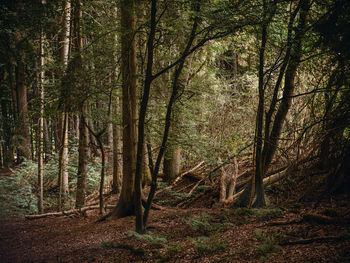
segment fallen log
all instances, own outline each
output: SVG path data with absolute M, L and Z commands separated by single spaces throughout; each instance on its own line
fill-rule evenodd
M 42 214 L 32 215 L 26 215 L 25 218 L 30 220 L 43 218 L 47 217 L 51 217 L 68 216 L 74 214 L 81 214 L 85 212 L 90 210 L 99 209 L 99 205 L 95 205 L 93 206 L 89 206 L 78 209 L 72 209 L 65 211 L 55 212 L 51 212 Z M 111 209 L 115 207 L 115 205 L 109 205 L 105 206 L 105 209 Z

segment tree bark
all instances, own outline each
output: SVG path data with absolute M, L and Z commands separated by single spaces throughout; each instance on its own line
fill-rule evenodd
M 31 142 L 28 123 L 29 123 L 28 114 L 27 90 L 25 83 L 25 64 L 22 57 L 17 61 L 16 74 L 16 83 L 18 114 L 17 140 L 18 161 L 20 162 L 23 157 L 27 159 L 32 159 L 31 146 Z
M 122 150 L 120 136 L 120 127 L 117 123 L 113 123 L 113 173 L 112 192 L 116 194 L 121 192 L 121 187 L 122 165 L 122 161 L 121 154 Z M 116 103 L 115 108 L 120 108 L 118 107 L 119 103 L 119 100 L 117 96 L 116 101 Z M 114 113 L 115 114 L 117 113 L 115 109 Z
M 76 203 L 75 207 L 80 208 L 84 206 L 85 205 L 86 189 L 86 180 L 88 168 L 89 150 L 89 146 L 88 148 L 89 142 L 89 134 L 88 129 L 86 125 L 87 121 L 83 114 L 80 115 L 79 128 L 79 160 L 78 167 L 77 182 Z M 83 106 L 83 112 L 86 107 L 87 106 Z
M 122 105 L 123 131 L 123 178 L 121 194 L 117 205 L 112 214 L 117 217 L 123 217 L 131 215 L 135 213 L 135 207 L 134 203 L 135 193 L 135 172 L 136 164 L 137 120 L 137 76 L 136 53 L 136 44 L 135 35 L 136 27 L 134 11 L 135 7 L 134 1 L 121 0 L 121 29 L 123 34 L 121 38 L 122 60 L 121 70 L 122 74 L 122 90 L 123 100 Z
M 14 153 L 12 144 L 11 139 L 12 135 L 11 126 L 11 118 L 10 114 L 12 110 L 12 108 L 10 102 L 7 102 L 3 99 L 1 99 L 1 110 L 3 122 L 2 123 L 2 131 L 4 140 L 2 143 L 2 161 L 3 161 L 2 165 L 5 167 L 9 167 L 13 165 L 14 163 Z
M 59 184 L 59 191 L 58 210 L 64 210 L 64 206 L 66 197 L 69 191 L 68 186 L 68 130 L 69 116 L 67 110 L 67 106 L 64 98 L 62 98 L 64 102 L 63 105 L 63 111 L 61 115 L 61 125 L 60 138 L 61 144 L 59 150 L 59 176 L 58 180 Z M 60 61 L 62 65 L 62 78 L 66 69 L 68 61 L 70 29 L 70 19 L 71 9 L 70 0 L 65 0 L 63 5 L 64 9 L 64 12 L 62 20 L 62 30 L 60 38 L 62 43 L 60 47 Z M 61 95 L 64 96 L 64 94 Z
M 38 202 L 38 209 L 39 213 L 43 213 L 44 210 L 43 205 L 43 179 L 44 157 L 44 97 L 44 85 L 45 73 L 43 68 L 45 63 L 44 56 L 44 37 L 43 32 L 41 32 L 40 41 L 40 74 L 39 78 L 40 88 L 40 107 L 39 130 L 39 142 L 38 151 L 38 187 L 39 191 Z
M 59 159 L 59 194 L 58 209 L 59 211 L 64 210 L 64 209 L 66 198 L 69 192 L 68 181 L 69 181 L 68 174 L 68 127 L 69 117 L 68 113 L 62 113 L 62 145 L 60 150 Z
M 181 149 L 179 145 L 172 145 L 168 147 L 167 148 L 167 149 L 164 156 L 163 166 L 164 164 L 163 173 L 163 180 L 169 183 L 170 183 L 177 178 L 176 177 L 180 174 L 181 154 Z

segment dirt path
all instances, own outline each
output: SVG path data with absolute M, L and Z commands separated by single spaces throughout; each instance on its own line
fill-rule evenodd
M 149 226 L 148 235 L 143 240 L 129 230 L 134 230 L 134 218 L 130 217 L 117 220 L 109 220 L 105 222 L 95 223 L 97 216 L 92 214 L 87 218 L 49 218 L 34 220 L 18 220 L 2 221 L 0 228 L 0 262 L 173 262 L 310 262 L 347 262 L 350 258 L 350 239 L 330 242 L 315 242 L 304 245 L 298 245 L 278 246 L 279 239 L 298 239 L 319 236 L 338 235 L 349 233 L 349 225 L 322 225 L 305 223 L 276 226 L 270 226 L 266 224 L 272 220 L 290 218 L 298 215 L 288 212 L 271 212 L 271 214 L 251 214 L 245 210 L 211 209 L 192 209 L 190 210 L 180 210 L 152 211 Z

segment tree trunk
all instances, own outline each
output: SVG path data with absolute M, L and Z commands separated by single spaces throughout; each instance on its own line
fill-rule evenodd
M 27 89 L 25 82 L 25 65 L 22 58 L 17 61 L 16 76 L 16 83 L 18 114 L 17 140 L 18 161 L 20 162 L 22 157 L 28 159 L 32 159 L 31 146 L 31 142 L 28 123 L 29 122 L 28 115 Z
M 168 146 L 166 151 L 164 155 L 164 159 L 163 164 L 164 165 L 163 170 L 163 180 L 169 183 L 170 183 L 177 178 L 176 177 L 180 174 L 181 154 L 181 149 L 179 145 L 174 144 L 169 146 Z
M 47 161 L 49 157 L 52 153 L 52 144 L 50 138 L 49 132 L 49 128 L 48 123 L 46 118 L 44 118 L 43 121 L 43 125 L 44 125 L 43 129 L 44 141 L 44 145 L 45 161 Z
M 45 61 L 44 60 L 44 37 L 43 32 L 41 32 L 40 43 L 40 75 L 39 79 L 40 87 L 40 107 L 39 130 L 39 139 L 38 144 L 39 142 L 38 151 L 38 187 L 39 191 L 38 204 L 38 209 L 39 213 L 43 213 L 43 177 L 44 155 L 44 80 L 45 76 L 44 69 L 43 69 Z
M 11 141 L 12 132 L 11 131 L 11 119 L 10 115 L 11 109 L 12 108 L 10 103 L 2 99 L 1 101 L 1 105 L 2 121 L 3 119 L 2 126 L 3 139 L 2 146 L 2 165 L 5 167 L 9 167 L 13 165 L 14 163 L 14 156 L 13 147 Z
M 277 111 L 271 131 L 268 142 L 264 147 L 263 154 L 263 163 L 265 173 L 271 162 L 277 148 L 278 144 L 278 139 L 281 133 L 282 127 L 290 106 L 292 98 L 291 97 L 294 91 L 295 87 L 295 80 L 297 69 L 300 63 L 300 59 L 302 55 L 302 42 L 305 34 L 306 20 L 307 16 L 310 6 L 310 0 L 301 0 L 300 3 L 301 6 L 299 22 L 297 26 L 295 35 L 294 44 L 291 49 L 290 58 L 286 71 L 285 75 L 283 95 L 282 100 Z
M 79 128 L 79 160 L 78 167 L 77 182 L 76 203 L 75 207 L 80 208 L 84 206 L 85 205 L 86 185 L 86 180 L 88 168 L 89 150 L 88 143 L 89 145 L 89 134 L 88 129 L 86 125 L 87 121 L 83 114 L 80 115 Z M 83 113 L 86 107 L 86 106 L 83 107 Z
M 61 144 L 59 150 L 59 176 L 58 180 L 59 184 L 59 192 L 58 209 L 59 211 L 64 210 L 64 206 L 66 197 L 69 191 L 68 186 L 68 131 L 69 115 L 68 115 L 66 102 L 64 102 L 62 115 L 61 120 L 61 125 L 60 138 Z M 62 64 L 62 76 L 63 76 L 67 66 L 68 61 L 69 45 L 70 30 L 71 6 L 69 0 L 64 0 L 64 12 L 62 22 L 62 29 L 60 38 L 62 43 L 60 49 L 60 61 Z M 65 98 L 62 99 L 65 101 Z M 64 96 L 64 94 L 61 95 Z
M 120 193 L 121 189 L 122 164 L 122 160 L 121 155 L 122 150 L 120 136 L 120 127 L 117 123 L 113 123 L 113 171 L 112 192 L 115 193 Z M 116 103 L 115 108 L 120 108 L 118 107 L 119 103 L 119 100 L 117 96 L 116 101 Z M 114 113 L 115 114 L 118 112 L 115 109 Z
M 135 179 L 136 157 L 137 129 L 136 125 L 137 123 L 137 76 L 136 53 L 136 47 L 135 34 L 136 28 L 134 12 L 134 1 L 121 0 L 121 30 L 123 34 L 121 38 L 122 60 L 121 70 L 122 74 L 122 90 L 123 100 L 122 104 L 123 132 L 123 178 L 121 194 L 117 205 L 112 214 L 117 217 L 123 217 L 131 215 L 135 213 L 134 199 L 135 193 Z
M 59 211 L 64 210 L 64 207 L 67 196 L 69 192 L 68 183 L 69 179 L 68 178 L 68 129 L 69 117 L 68 113 L 62 113 L 62 145 L 60 150 L 59 163 L 59 196 L 58 209 Z
M 62 143 L 61 138 L 62 140 L 62 135 L 61 133 L 62 129 L 61 124 L 62 126 L 62 119 L 61 121 L 62 113 L 61 115 L 54 117 L 53 116 L 52 125 L 54 141 L 54 152 L 59 154 Z

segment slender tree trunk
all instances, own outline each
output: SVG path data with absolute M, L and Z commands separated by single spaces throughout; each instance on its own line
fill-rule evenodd
M 107 147 L 108 145 L 107 154 L 107 163 L 106 167 L 107 171 L 107 174 L 110 175 L 112 170 L 113 170 L 113 123 L 111 122 L 107 124 Z
M 179 88 L 179 79 L 185 64 L 185 60 L 189 53 L 188 53 L 195 39 L 197 30 L 199 17 L 195 15 L 194 19 L 192 29 L 187 43 L 177 66 L 174 72 L 172 86 L 172 91 L 167 107 L 165 122 L 164 127 L 163 137 L 161 145 L 152 173 L 152 180 L 150 192 L 148 196 L 143 217 L 143 223 L 139 222 L 136 216 L 136 226 L 137 230 L 143 229 L 145 225 L 146 226 L 151 205 L 153 201 L 154 195 L 157 188 L 157 178 L 160 167 L 160 164 L 163 157 L 165 151 L 171 125 L 171 119 L 173 106 L 178 96 Z M 150 85 L 152 81 L 156 75 L 152 76 L 153 54 L 153 41 L 155 32 L 156 22 L 156 0 L 152 0 L 151 25 L 151 30 L 150 39 L 148 43 L 148 52 L 152 52 L 148 56 L 150 67 L 149 65 L 146 73 L 146 77 L 149 76 L 149 83 L 145 80 L 145 90 L 144 95 L 147 100 L 145 104 L 142 101 L 141 106 L 145 107 L 144 112 L 140 109 L 140 116 L 146 113 Z M 200 1 L 195 3 L 194 8 L 195 13 L 199 13 L 201 5 Z M 140 157 L 139 157 L 141 144 L 140 139 L 141 136 L 139 136 L 138 147 L 138 166 L 140 166 Z M 144 126 L 144 117 L 142 121 L 141 117 L 139 124 Z
M 286 71 L 285 76 L 284 83 L 284 87 L 282 99 L 277 111 L 271 131 L 268 141 L 269 142 L 268 146 L 264 150 L 263 162 L 264 167 L 264 171 L 266 171 L 271 162 L 277 148 L 278 144 L 278 140 L 281 133 L 282 127 L 290 106 L 292 98 L 291 97 L 294 91 L 295 87 L 295 80 L 297 69 L 300 63 L 300 59 L 302 55 L 302 43 L 305 33 L 306 21 L 308 12 L 310 8 L 310 0 L 300 0 L 300 15 L 299 22 L 297 26 L 295 35 L 294 44 L 291 49 L 290 58 Z
M 22 156 L 27 159 L 32 159 L 31 147 L 31 143 L 28 122 L 29 124 L 28 113 L 27 90 L 25 83 L 25 65 L 22 58 L 17 61 L 16 76 L 17 103 L 18 109 L 18 124 L 17 137 L 18 143 L 17 147 L 19 162 Z
M 62 140 L 61 142 L 62 136 L 61 131 L 62 133 L 62 126 L 61 128 L 62 122 L 62 118 L 61 120 L 62 114 L 58 116 L 53 118 L 52 123 L 53 134 L 54 140 L 54 148 L 55 153 L 59 153 L 62 145 Z
M 112 193 L 117 194 L 121 192 L 122 178 L 122 150 L 120 130 L 120 124 L 113 121 L 112 126 L 113 141 L 112 150 L 112 162 L 111 160 L 113 173 L 112 184 Z M 116 94 L 115 99 L 112 103 L 112 112 L 114 116 L 114 121 L 118 115 L 119 115 L 121 110 L 119 96 Z M 114 52 L 113 55 L 114 61 L 116 65 L 112 79 L 115 84 L 118 80 L 118 71 L 119 69 L 118 64 L 118 59 L 117 52 Z M 118 34 L 114 34 L 114 42 L 117 47 L 118 44 Z M 118 8 L 115 8 L 114 13 L 116 20 L 118 16 Z
M 49 157 L 52 153 L 52 145 L 49 133 L 49 129 L 48 122 L 46 118 L 45 117 L 43 121 L 44 129 L 43 127 L 44 139 L 44 145 L 45 161 L 47 161 Z
M 44 80 L 45 76 L 44 69 L 43 69 L 45 61 L 44 60 L 44 37 L 43 32 L 41 32 L 40 43 L 40 80 L 39 78 L 40 86 L 40 108 L 39 129 L 39 133 L 38 160 L 38 184 L 39 192 L 38 205 L 38 209 L 39 213 L 43 213 L 43 178 L 44 156 Z
M 8 167 L 9 167 L 14 164 L 14 154 L 12 145 L 11 140 L 12 133 L 11 130 L 10 113 L 9 113 L 11 109 L 10 103 L 6 103 L 6 101 L 5 100 L 1 100 L 1 107 L 2 115 L 3 123 L 2 121 L 3 136 L 4 142 L 3 140 L 2 147 L 2 151 L 3 149 L 2 156 L 3 166 Z
M 1 143 L 2 149 L 2 157 L 1 155 L 2 165 L 5 167 L 9 167 L 13 165 L 14 163 L 14 155 L 13 148 L 11 140 L 12 135 L 11 124 L 13 124 L 13 121 L 11 121 L 11 111 L 13 114 L 13 108 L 11 107 L 11 103 L 3 98 L 1 98 L 1 108 L 2 120 L 3 120 L 1 124 L 2 128 L 2 136 L 3 142 Z M 2 72 L 2 79 L 5 83 L 6 79 L 4 79 L 5 74 L 6 73 Z M 12 78 L 9 78 L 9 83 L 11 79 Z M 11 83 L 8 84 L 11 86 Z
M 264 207 L 266 204 L 264 195 L 264 191 L 262 182 L 264 174 L 263 173 L 264 167 L 263 169 L 262 150 L 263 142 L 262 138 L 263 134 L 263 125 L 264 103 L 264 90 L 264 74 L 265 52 L 267 37 L 267 28 L 269 24 L 265 23 L 262 28 L 262 34 L 260 51 L 259 60 L 259 95 L 259 100 L 257 113 L 256 126 L 256 138 L 255 167 L 255 174 L 252 180 L 254 180 L 253 184 L 251 197 L 256 196 L 255 206 L 260 207 Z M 252 202 L 253 200 L 249 201 Z
M 69 192 L 68 183 L 68 128 L 69 118 L 68 113 L 62 113 L 62 145 L 60 150 L 59 159 L 59 195 L 58 210 L 60 211 L 64 209 L 66 207 L 64 207 L 67 196 Z
M 117 123 L 113 123 L 113 171 L 112 192 L 115 193 L 120 193 L 121 189 L 121 184 L 122 184 L 121 180 L 122 172 L 122 150 L 120 136 L 120 127 Z M 117 96 L 116 100 L 114 113 L 116 115 L 117 113 L 117 109 L 119 104 L 119 100 Z
M 59 193 L 58 210 L 64 209 L 64 205 L 66 197 L 69 191 L 68 186 L 68 130 L 69 116 L 66 110 L 67 105 L 63 105 L 63 111 L 61 119 L 62 122 L 61 127 L 62 128 L 60 133 L 61 137 L 60 141 L 61 141 L 59 156 Z M 60 61 L 62 64 L 62 76 L 66 69 L 68 61 L 69 46 L 70 28 L 70 17 L 71 9 L 70 0 L 64 0 L 64 12 L 62 22 L 61 46 L 60 49 Z

